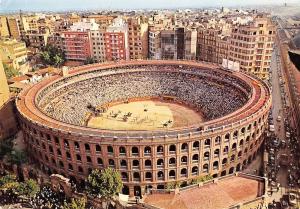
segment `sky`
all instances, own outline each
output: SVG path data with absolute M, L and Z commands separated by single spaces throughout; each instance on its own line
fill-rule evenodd
M 51 11 L 74 10 L 103 9 L 120 9 L 159 8 L 195 8 L 220 6 L 241 6 L 254 5 L 277 4 L 282 4 L 282 6 L 285 2 L 288 4 L 300 3 L 300 0 L 233 0 L 0 0 L 0 12 L 6 12 L 19 10 L 30 11 Z

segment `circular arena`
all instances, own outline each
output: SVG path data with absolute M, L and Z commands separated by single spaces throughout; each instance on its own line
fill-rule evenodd
M 63 175 L 78 183 L 82 182 L 92 169 L 115 168 L 120 172 L 124 183 L 123 193 L 131 195 L 143 194 L 149 188 L 164 189 L 170 181 L 187 181 L 200 176 L 212 175 L 214 177 L 222 176 L 241 170 L 254 159 L 263 141 L 263 134 L 267 124 L 267 118 L 271 105 L 271 96 L 268 86 L 260 80 L 244 73 L 221 70 L 219 66 L 205 63 L 184 61 L 159 61 L 133 61 L 87 65 L 71 69 L 66 76 L 59 75 L 53 76 L 21 92 L 16 101 L 20 122 L 29 153 L 33 153 L 30 157 L 35 162 L 39 164 L 40 168 L 49 174 L 56 173 Z

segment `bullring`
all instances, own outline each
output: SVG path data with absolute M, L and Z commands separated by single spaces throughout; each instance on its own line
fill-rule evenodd
M 124 184 L 123 193 L 131 195 L 144 193 L 147 188 L 164 189 L 168 183 L 175 181 L 185 181 L 210 174 L 214 177 L 221 176 L 241 170 L 254 159 L 263 141 L 263 134 L 267 124 L 267 118 L 271 105 L 271 96 L 268 86 L 260 80 L 244 73 L 222 70 L 218 66 L 210 64 L 186 61 L 129 61 L 125 62 L 97 64 L 83 66 L 71 69 L 68 76 L 53 76 L 21 92 L 16 102 L 22 129 L 27 147 L 32 159 L 38 163 L 43 170 L 49 173 L 59 173 L 77 182 L 81 182 L 94 168 L 102 169 L 110 166 L 120 171 Z M 90 115 L 95 113 L 93 109 L 100 109 L 118 104 L 145 100 L 156 100 L 172 102 L 185 106 L 203 114 L 203 121 L 199 123 L 191 123 L 180 126 L 160 127 L 153 130 L 143 130 L 103 129 L 88 126 L 87 121 Z

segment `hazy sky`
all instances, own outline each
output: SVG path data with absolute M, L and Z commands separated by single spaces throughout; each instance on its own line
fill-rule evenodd
M 0 0 L 0 12 L 5 12 L 19 9 L 33 11 L 45 10 L 50 11 L 60 10 L 85 9 L 123 9 L 150 8 L 167 8 L 186 7 L 190 8 L 195 7 L 223 6 L 238 6 L 247 5 L 272 4 L 295 3 L 299 3 L 300 5 L 300 0 Z

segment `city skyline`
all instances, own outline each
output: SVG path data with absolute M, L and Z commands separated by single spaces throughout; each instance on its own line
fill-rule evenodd
M 109 10 L 118 9 L 146 9 L 181 8 L 189 8 L 218 7 L 225 6 L 229 7 L 236 6 L 236 7 L 243 6 L 270 5 L 280 5 L 285 3 L 290 4 L 300 4 L 300 0 L 282 0 L 278 1 L 268 0 L 255 0 L 250 2 L 246 2 L 242 0 L 231 1 L 227 0 L 219 0 L 213 1 L 206 0 L 197 2 L 190 0 L 183 1 L 179 0 L 167 0 L 161 1 L 157 0 L 153 0 L 150 2 L 146 2 L 135 0 L 111 0 L 107 1 L 101 0 L 90 0 L 86 1 L 80 0 L 74 0 L 71 5 L 68 1 L 57 3 L 50 0 L 38 1 L 40 0 L 0 0 L 0 13 L 10 12 L 19 10 L 30 11 L 53 11 L 76 10 L 88 10 L 105 9 Z

